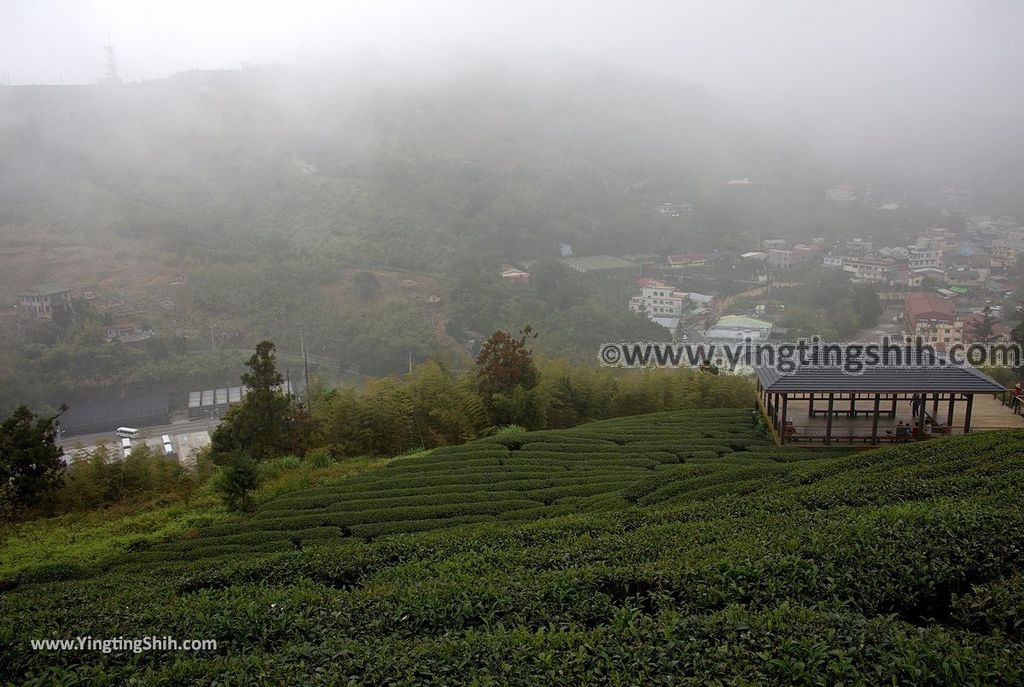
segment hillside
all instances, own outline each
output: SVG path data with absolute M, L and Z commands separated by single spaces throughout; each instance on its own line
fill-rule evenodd
M 204 527 L 154 546 L 139 545 L 98 568 L 66 565 L 24 570 L 0 596 L 0 672 L 20 684 L 88 683 L 205 684 L 228 671 L 238 684 L 391 684 L 1019 684 L 1024 677 L 1019 620 L 1022 610 L 1024 432 L 986 433 L 853 454 L 777 448 L 766 442 L 748 410 L 662 413 L 603 421 L 568 430 L 502 434 L 472 443 L 394 460 L 384 468 L 268 501 L 253 515 Z M 215 652 L 166 654 L 39 652 L 28 647 L 30 637 L 137 637 L 216 638 L 221 644 Z
M 316 70 L 282 66 L 233 71 L 196 71 L 123 87 L 51 86 L 0 88 L 0 261 L 11 263 L 0 270 L 0 411 L 21 403 L 53 408 L 91 396 L 119 396 L 129 391 L 189 391 L 238 374 L 235 360 L 203 357 L 211 348 L 244 349 L 267 337 L 294 354 L 300 349 L 299 335 L 330 363 L 323 375 L 351 369 L 370 375 L 396 374 L 432 356 L 460 367 L 476 333 L 534 325 L 547 331 L 539 345 L 546 355 L 590 359 L 599 342 L 622 331 L 652 338 L 661 331 L 624 309 L 633 285 L 559 285 L 545 292 L 555 305 L 527 290 L 501 288 L 502 262 L 556 258 L 562 242 L 584 255 L 714 247 L 745 205 L 724 191 L 724 179 L 751 174 L 777 185 L 762 200 L 785 208 L 792 174 L 813 180 L 807 165 L 783 154 L 702 89 L 668 79 L 617 70 L 594 62 L 562 61 L 515 67 L 490 62 L 421 72 L 377 62 Z M 52 280 L 73 288 L 83 326 L 63 328 L 22 321 L 14 307 L 17 291 Z M 102 324 L 124 321 L 151 326 L 156 335 L 142 347 L 106 347 Z M 667 218 L 653 209 L 668 200 L 702 201 L 692 218 Z M 749 226 L 766 231 L 764 216 Z

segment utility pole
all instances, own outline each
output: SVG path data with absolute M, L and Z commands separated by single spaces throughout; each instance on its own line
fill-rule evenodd
M 300 346 L 303 358 L 304 374 L 304 382 L 305 386 L 304 391 L 307 409 L 310 407 L 310 394 L 309 377 L 308 354 L 308 350 L 304 344 L 304 338 L 302 329 L 300 327 Z
M 308 403 L 309 383 L 308 351 L 304 344 L 304 338 L 302 329 L 300 327 L 300 346 L 303 358 L 304 372 L 304 379 L 307 401 Z

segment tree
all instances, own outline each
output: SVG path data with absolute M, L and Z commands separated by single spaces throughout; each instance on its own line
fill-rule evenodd
M 517 423 L 533 427 L 532 420 L 537 417 L 537 403 L 536 394 L 529 393 L 538 385 L 539 377 L 532 353 L 526 346 L 526 340 L 537 337 L 528 324 L 517 338 L 504 331 L 497 331 L 485 341 L 476 359 L 477 371 L 477 381 L 484 405 L 493 424 L 506 424 Z
M 853 311 L 859 327 L 864 328 L 875 325 L 882 314 L 882 310 L 877 293 L 871 284 L 863 284 L 856 286 L 851 297 Z
M 229 410 L 211 437 L 211 444 L 215 459 L 219 456 L 227 456 L 239 450 L 244 451 L 256 460 L 263 460 L 288 451 L 291 446 L 291 402 L 281 389 L 283 378 L 276 368 L 275 346 L 271 341 L 263 341 L 257 345 L 256 351 L 246 363 L 249 370 L 241 376 L 242 384 L 248 387 L 248 392 L 242 402 Z
M 260 480 L 257 461 L 245 452 L 235 450 L 223 458 L 223 468 L 216 478 L 214 485 L 216 489 L 221 495 L 225 504 L 230 510 L 239 511 L 251 511 L 255 505 L 252 493 L 259 485 Z
M 60 486 L 65 466 L 62 449 L 56 444 L 57 420 L 66 408 L 62 406 L 58 415 L 46 417 L 35 416 L 26 406 L 19 406 L 0 426 L 0 507 L 10 516 L 22 510 L 37 505 L 42 495 Z
M 380 282 L 372 272 L 364 271 L 359 271 L 354 276 L 353 280 L 358 297 L 364 301 L 372 301 L 379 297 L 381 290 Z
M 538 380 L 537 370 L 533 360 L 532 352 L 526 347 L 526 340 L 537 336 L 528 324 L 520 333 L 520 337 L 514 337 L 506 331 L 496 331 L 484 342 L 476 359 L 478 381 L 482 391 L 490 393 L 509 391 L 518 386 L 528 389 L 534 388 Z
M 995 331 L 995 326 L 1000 320 L 993 315 L 991 306 L 986 305 L 983 309 L 982 314 L 980 319 L 974 318 L 966 325 L 965 339 L 973 343 L 993 343 L 1000 337 Z

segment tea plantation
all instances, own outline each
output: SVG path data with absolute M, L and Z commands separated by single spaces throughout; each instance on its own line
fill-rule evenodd
M 123 555 L 99 568 L 56 566 L 24 570 L 0 592 L 0 677 L 12 684 L 435 684 L 524 685 L 547 684 L 808 684 L 1021 684 L 1024 680 L 1024 432 L 984 433 L 858 453 L 774 447 L 762 434 L 749 411 L 717 410 L 635 416 L 585 425 L 571 430 L 508 434 L 393 461 L 389 467 L 273 499 L 249 516 Z M 30 638 L 142 637 L 217 638 L 216 651 L 128 652 L 34 651 Z

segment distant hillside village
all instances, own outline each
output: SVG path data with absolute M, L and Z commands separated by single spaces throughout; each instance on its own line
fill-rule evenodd
M 563 245 L 560 262 L 572 271 L 594 278 L 631 280 L 637 290 L 623 306 L 664 327 L 677 341 L 706 340 L 730 341 L 784 339 L 793 333 L 772 321 L 787 308 L 784 288 L 801 286 L 830 273 L 846 276 L 852 284 L 867 285 L 878 297 L 885 327 L 883 334 L 919 337 L 941 349 L 982 338 L 988 342 L 1006 340 L 1011 330 L 1002 320 L 1018 317 L 1015 293 L 1019 260 L 1024 253 L 1024 229 L 1014 217 L 968 216 L 961 230 L 934 226 L 903 246 L 862 236 L 832 243 L 821 237 L 792 242 L 781 238 L 765 238 L 745 252 L 717 248 L 708 252 L 681 252 L 667 255 L 645 254 L 573 256 L 571 246 Z M 501 278 L 508 283 L 529 283 L 531 262 L 503 265 Z M 826 198 L 842 205 L 859 199 L 850 186 L 827 190 Z M 668 203 L 655 208 L 656 212 L 676 217 L 692 211 L 690 203 Z M 897 203 L 884 203 L 875 208 L 880 211 L 900 209 Z

